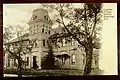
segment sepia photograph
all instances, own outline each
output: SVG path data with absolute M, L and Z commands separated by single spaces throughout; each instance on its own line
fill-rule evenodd
M 87 76 L 92 75 L 118 75 L 118 68 L 117 37 L 117 3 L 29 3 L 19 4 L 3 4 L 3 49 L 4 77 L 29 77 L 52 76 L 79 76 L 83 75 Z

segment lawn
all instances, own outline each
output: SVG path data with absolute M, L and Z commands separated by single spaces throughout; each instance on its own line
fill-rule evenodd
M 22 74 L 25 75 L 31 75 L 44 76 L 78 76 L 83 74 L 83 71 L 81 70 L 61 70 L 63 69 L 59 70 L 57 69 L 55 70 L 22 70 Z M 17 71 L 15 70 L 5 70 L 4 73 L 7 74 L 17 74 Z M 94 75 L 101 75 L 101 69 L 100 71 L 98 70 L 94 71 L 93 70 L 91 74 Z

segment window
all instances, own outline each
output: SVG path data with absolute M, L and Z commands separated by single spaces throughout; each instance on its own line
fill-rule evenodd
M 33 16 L 33 20 L 35 20 L 37 17 L 38 16 Z
M 42 33 L 44 33 L 44 28 L 42 28 Z
M 64 37 L 63 40 L 63 46 L 66 46 L 66 41 Z
M 37 47 L 37 42 L 35 42 L 35 47 Z
M 44 16 L 45 21 L 46 20 L 46 16 Z
M 27 57 L 27 65 L 29 65 L 29 57 Z
M 98 64 L 98 61 L 96 57 L 95 58 L 95 66 L 99 65 Z
M 14 59 L 14 66 L 16 67 L 17 66 L 16 59 Z
M 75 55 L 72 55 L 72 64 L 75 64 Z
M 8 68 L 10 65 L 10 59 L 8 57 Z
M 83 65 L 85 64 L 85 59 L 84 55 L 82 55 Z
M 44 19 L 48 21 L 48 17 L 46 16 L 44 16 Z
M 45 46 L 45 40 L 43 40 L 43 46 Z
M 34 47 L 37 47 L 37 41 L 34 42 Z
M 43 27 L 45 27 L 44 24 Z
M 62 65 L 65 64 L 65 58 L 62 58 Z
M 50 35 L 50 31 L 49 29 L 49 33 Z

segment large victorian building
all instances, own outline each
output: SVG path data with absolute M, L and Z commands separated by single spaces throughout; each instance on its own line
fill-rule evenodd
M 61 33 L 62 31 L 60 25 L 58 28 L 52 29 L 52 26 L 53 24 L 48 14 L 48 12 L 42 9 L 37 9 L 35 10 L 34 10 L 31 18 L 29 22 L 28 21 L 29 29 L 29 34 L 28 39 L 31 40 L 36 40 L 36 43 L 33 49 L 32 50 L 31 54 L 29 54 L 23 55 L 23 60 L 24 58 L 27 62 L 27 64 L 26 68 L 30 68 L 28 69 L 34 68 L 35 64 L 35 62 L 40 70 L 42 67 L 41 68 L 42 64 L 41 66 L 42 61 L 46 54 L 47 49 L 48 51 L 47 41 L 50 36 L 51 35 L 57 33 Z M 66 42 L 66 38 L 62 38 L 62 43 L 58 43 L 60 46 L 60 48 L 54 48 L 54 54 L 57 55 L 67 54 L 70 57 L 61 59 L 57 57 L 55 58 L 56 60 L 56 64 L 60 66 L 60 68 L 64 68 L 77 69 L 83 69 L 85 64 L 85 53 L 83 48 L 77 48 L 78 46 L 78 42 L 73 39 L 72 39 L 68 42 Z M 99 62 L 98 56 L 99 58 L 99 50 L 94 49 L 94 53 L 93 57 L 92 68 L 98 67 L 99 65 L 98 60 Z M 6 54 L 5 59 L 5 68 L 7 69 L 14 68 L 15 64 L 13 63 L 15 63 L 13 59 L 10 60 Z

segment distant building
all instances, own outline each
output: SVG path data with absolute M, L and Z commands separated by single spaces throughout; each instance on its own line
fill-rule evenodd
M 28 21 L 29 29 L 29 36 L 25 39 L 32 40 L 36 40 L 36 43 L 33 49 L 32 48 L 32 52 L 31 54 L 23 55 L 23 60 L 24 58 L 27 62 L 27 66 L 25 67 L 30 69 L 35 67 L 35 65 L 38 65 L 38 68 L 41 69 L 41 63 L 43 60 L 43 59 L 47 53 L 45 52 L 48 50 L 47 41 L 51 34 L 52 35 L 56 33 L 61 33 L 62 31 L 60 25 L 58 28 L 52 29 L 52 26 L 53 24 L 48 14 L 48 12 L 42 9 L 37 9 L 35 10 L 34 10 L 31 18 L 29 22 Z M 56 56 L 61 55 L 67 54 L 65 55 L 69 56 L 67 58 L 63 58 L 61 59 L 57 57 L 56 58 L 56 62 L 57 60 L 56 64 L 60 66 L 60 68 L 64 68 L 77 69 L 83 69 L 85 65 L 86 61 L 85 60 L 85 53 L 83 49 L 84 48 L 77 48 L 76 50 L 76 47 L 78 47 L 78 44 L 76 40 L 72 39 L 71 39 L 68 41 L 66 41 L 66 37 L 63 37 L 62 39 L 62 43 L 58 43 L 60 46 L 60 48 L 56 49 L 55 47 L 54 50 L 55 51 L 54 53 Z M 95 49 L 94 48 L 93 55 L 94 53 L 93 57 L 92 68 L 99 67 L 99 50 Z M 5 58 L 6 62 L 5 60 L 5 67 L 6 69 L 15 68 L 15 63 L 14 59 L 9 60 L 8 55 L 6 55 Z M 12 41 L 15 42 L 17 41 Z

